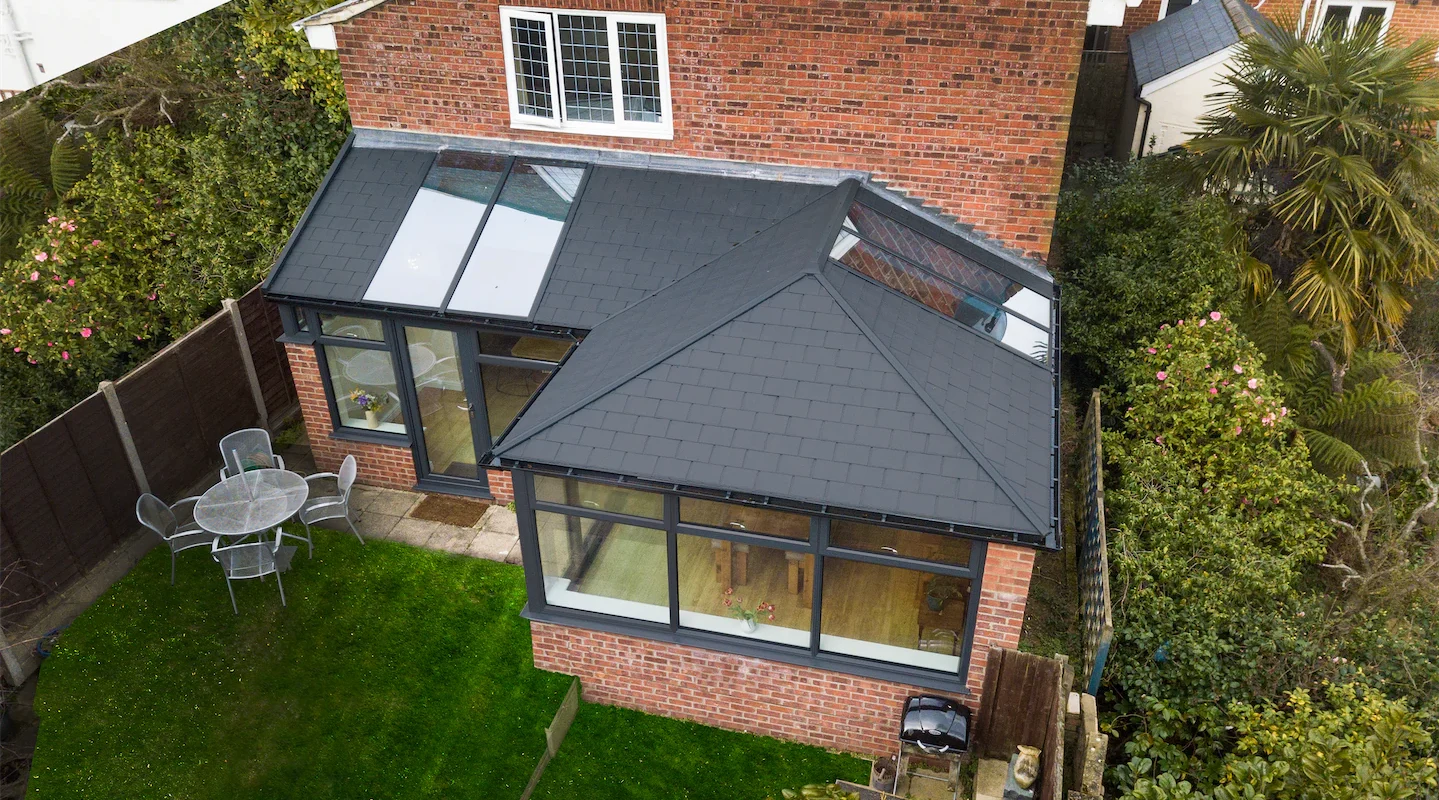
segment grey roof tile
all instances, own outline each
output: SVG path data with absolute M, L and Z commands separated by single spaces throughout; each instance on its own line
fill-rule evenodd
M 1238 42 L 1241 35 L 1224 7 L 1224 0 L 1199 0 L 1190 6 L 1180 10 L 1132 34 L 1127 41 L 1137 82 L 1140 87 Z

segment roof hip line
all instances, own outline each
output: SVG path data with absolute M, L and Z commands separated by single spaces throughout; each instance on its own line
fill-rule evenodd
M 842 310 L 908 385 L 915 394 L 929 409 L 1033 526 L 1038 534 L 1044 535 L 1048 526 L 1041 522 L 1030 506 L 988 460 L 963 431 L 926 392 L 875 333 L 854 310 L 838 289 L 819 271 L 813 271 L 813 275 L 833 298 Z

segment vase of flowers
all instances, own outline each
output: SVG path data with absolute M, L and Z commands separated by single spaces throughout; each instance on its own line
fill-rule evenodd
M 349 395 L 350 401 L 364 412 L 367 427 L 373 429 L 379 426 L 379 415 L 386 405 L 386 399 L 371 393 L 363 388 L 356 387 Z
M 727 587 L 724 592 L 723 603 L 733 616 L 740 620 L 746 633 L 753 633 L 757 631 L 758 623 L 762 620 L 770 622 L 775 621 L 775 605 L 762 601 L 752 606 L 747 605 L 743 599 L 734 597 L 732 587 Z

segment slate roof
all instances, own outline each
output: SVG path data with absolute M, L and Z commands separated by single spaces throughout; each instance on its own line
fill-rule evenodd
M 1261 33 L 1270 25 L 1260 14 L 1241 0 L 1199 0 L 1190 6 L 1174 13 L 1132 34 L 1127 41 L 1137 83 L 1141 87 L 1239 42 L 1242 35 Z
M 436 156 L 434 152 L 347 147 L 339 158 L 332 173 L 277 262 L 264 289 L 276 295 L 338 301 L 360 301 Z
M 906 297 L 825 261 L 851 193 L 844 184 L 724 255 L 601 324 L 579 345 L 493 452 L 501 463 L 548 465 L 949 523 L 978 532 L 997 532 L 1031 543 L 1053 542 L 1053 376 L 1049 367 L 1011 351 Z
M 828 186 L 599 166 L 593 168 L 533 322 L 589 329 L 718 256 L 832 189 Z

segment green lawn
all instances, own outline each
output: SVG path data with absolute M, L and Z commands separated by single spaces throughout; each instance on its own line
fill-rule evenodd
M 180 554 L 177 585 L 169 586 L 169 554 L 155 550 L 66 631 L 41 673 L 37 703 L 42 722 L 30 791 L 33 798 L 240 797 L 369 798 L 447 797 L 517 798 L 543 749 L 543 733 L 570 680 L 532 667 L 528 624 L 517 614 L 525 601 L 521 569 L 377 541 L 361 547 L 352 535 L 318 531 L 313 562 L 300 553 L 285 580 L 289 608 L 281 608 L 274 580 L 237 582 L 240 616 L 233 615 L 219 569 L 202 550 Z M 861 774 L 863 762 L 811 748 L 586 704 L 536 796 L 760 799 L 782 787 Z

